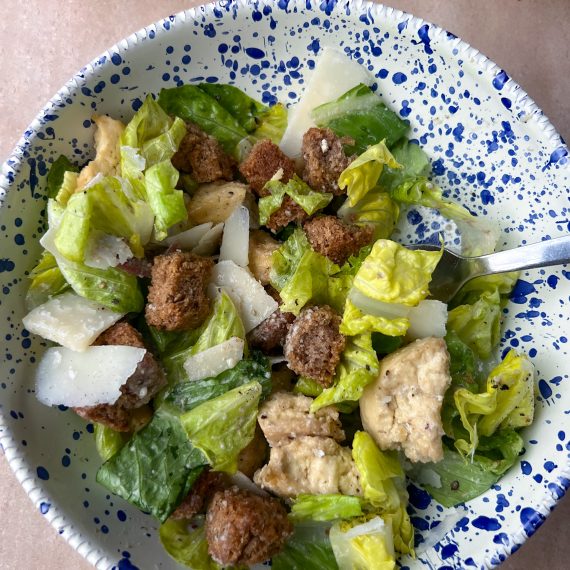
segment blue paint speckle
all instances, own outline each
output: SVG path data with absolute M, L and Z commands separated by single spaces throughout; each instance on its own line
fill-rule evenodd
M 400 72 L 395 72 L 392 77 L 392 81 L 397 85 L 401 84 L 407 81 L 407 77 L 404 73 Z
M 472 520 L 472 525 L 477 528 L 482 530 L 493 531 L 500 530 L 501 526 L 500 522 L 496 518 L 492 518 L 482 515 Z
M 41 514 L 44 515 L 48 513 L 50 509 L 51 505 L 50 503 L 46 502 L 41 502 L 39 508 Z
M 44 467 L 42 466 L 38 466 L 36 470 L 38 478 L 45 481 L 49 480 L 49 474 L 48 470 Z

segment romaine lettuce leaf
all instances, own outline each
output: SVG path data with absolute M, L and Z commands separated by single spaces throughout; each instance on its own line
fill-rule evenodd
M 298 380 L 293 389 L 293 393 L 298 393 L 314 398 L 318 396 L 323 392 L 324 388 L 317 382 L 309 378 L 301 376 Z
M 376 516 L 368 520 L 356 519 L 352 521 L 342 521 L 333 525 L 330 532 L 330 541 L 339 569 L 364 570 L 392 570 L 396 569 L 394 546 L 390 521 L 386 521 Z
M 101 466 L 97 473 L 97 482 L 145 512 L 149 512 L 163 523 L 187 494 L 207 463 L 205 456 L 191 444 L 179 418 L 159 408 L 150 423 L 134 435 L 122 449 Z
M 58 266 L 55 258 L 51 253 L 44 251 L 36 266 L 31 271 L 29 277 L 31 281 L 30 285 L 26 294 L 26 306 L 29 311 L 46 302 L 52 297 L 64 292 L 69 289 L 69 285 L 63 276 Z
M 62 155 L 52 163 L 47 176 L 47 194 L 48 198 L 56 198 L 64 182 L 65 173 L 68 172 L 75 173 L 79 172 L 79 168 L 70 162 L 66 156 Z
M 393 232 L 399 217 L 399 208 L 396 202 L 391 199 L 390 194 L 380 191 L 377 187 L 366 194 L 354 207 L 351 208 L 347 199 L 337 212 L 338 217 L 350 224 L 354 224 L 362 226 L 366 225 L 370 225 L 374 227 L 374 239 L 385 239 L 390 237 Z
M 297 204 L 301 206 L 306 213 L 310 215 L 327 206 L 333 198 L 333 194 L 327 193 L 317 192 L 313 190 L 295 174 L 286 184 L 278 180 L 271 180 L 265 184 L 265 189 L 269 190 L 270 195 L 260 198 L 259 203 L 259 219 L 261 225 L 266 225 L 271 215 L 281 207 L 285 195 L 290 196 Z
M 89 239 L 89 232 L 91 225 L 92 203 L 87 192 L 80 192 L 74 194 L 68 199 L 66 207 L 59 225 L 56 231 L 54 240 L 55 246 L 61 255 L 65 257 L 66 259 L 80 263 L 84 261 L 86 247 Z
M 268 112 L 261 116 L 258 121 L 258 127 L 251 134 L 249 138 L 253 141 L 257 141 L 265 139 L 269 139 L 275 144 L 279 144 L 287 127 L 288 121 L 288 115 L 287 108 L 281 104 L 278 103 L 269 108 Z
M 405 317 L 390 318 L 386 316 L 377 316 L 370 314 L 366 314 L 359 309 L 349 298 L 345 305 L 342 322 L 339 329 L 342 334 L 352 336 L 364 333 L 377 332 L 387 336 L 396 337 L 404 336 L 409 326 L 409 319 Z
M 168 520 L 161 525 L 159 531 L 160 540 L 163 546 L 170 556 L 179 563 L 195 570 L 221 570 L 221 566 L 214 562 L 208 551 L 208 544 L 206 538 L 203 517 L 194 517 L 192 524 L 185 520 Z
M 378 96 L 366 85 L 360 84 L 347 92 L 334 101 L 316 107 L 311 114 L 317 126 L 330 128 L 339 136 L 348 136 L 354 140 L 355 144 L 347 149 L 347 152 L 361 154 L 369 146 L 385 140 L 388 147 L 391 147 L 405 135 L 409 128 L 407 124 L 394 112 L 386 107 Z
M 247 446 L 253 438 L 257 419 L 258 406 L 262 391 L 262 385 L 258 382 L 254 381 L 229 391 L 196 407 L 180 416 L 180 420 L 192 444 L 203 452 L 212 468 L 217 471 L 224 471 L 232 474 L 237 471 L 237 461 L 240 451 Z
M 398 169 L 393 169 L 388 166 L 384 168 L 381 176 L 378 182 L 378 187 L 385 192 L 390 192 L 406 181 L 414 179 L 428 174 L 430 170 L 429 160 L 427 155 L 419 145 L 404 139 L 397 143 L 391 150 L 393 157 L 402 167 Z
M 290 518 L 295 522 L 308 519 L 316 521 L 329 521 L 339 519 L 346 519 L 362 515 L 361 501 L 358 497 L 339 494 L 333 494 L 311 495 L 302 494 L 296 497 L 291 508 Z
M 378 375 L 379 365 L 377 356 L 372 347 L 371 334 L 361 334 L 347 338 L 346 345 L 336 369 L 332 387 L 326 389 L 312 402 L 311 409 L 312 413 L 325 406 L 347 402 L 357 402 L 361 396 L 365 387 Z
M 95 442 L 97 451 L 102 460 L 106 461 L 119 452 L 128 440 L 128 435 L 122 432 L 118 432 L 107 426 L 99 423 L 95 423 L 94 428 Z
M 422 300 L 426 298 L 429 292 L 428 288 L 432 273 L 442 256 L 443 248 L 439 251 L 410 250 L 390 240 L 378 240 L 374 245 L 369 256 L 365 260 L 354 278 L 353 288 L 370 298 L 386 303 L 397 303 L 409 306 L 415 306 Z
M 349 164 L 347 168 L 340 174 L 338 184 L 340 189 L 346 189 L 348 197 L 348 206 L 353 207 L 369 193 L 376 185 L 385 166 L 395 169 L 401 168 L 399 164 L 394 158 L 383 141 L 381 141 L 371 146 L 364 152 Z
M 391 336 L 376 332 L 372 333 L 372 345 L 377 355 L 386 355 L 391 353 L 400 348 L 403 342 L 403 337 Z

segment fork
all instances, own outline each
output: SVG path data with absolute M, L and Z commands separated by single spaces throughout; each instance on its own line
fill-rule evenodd
M 523 246 L 512 249 L 475 257 L 466 257 L 455 253 L 445 248 L 441 259 L 432 275 L 432 279 L 429 286 L 431 298 L 448 303 L 466 283 L 476 277 L 507 272 L 524 270 L 570 263 L 570 235 Z M 415 244 L 405 246 L 413 250 L 440 250 L 439 246 L 432 244 Z

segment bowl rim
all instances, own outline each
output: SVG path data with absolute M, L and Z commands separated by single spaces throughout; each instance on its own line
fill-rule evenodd
M 107 65 L 114 53 L 121 55 L 129 52 L 143 40 L 160 38 L 177 26 L 185 26 L 187 21 L 196 20 L 199 15 L 211 15 L 216 7 L 227 10 L 231 3 L 236 11 L 251 11 L 255 5 L 249 0 L 217 0 L 178 12 L 156 21 L 123 38 L 96 57 L 74 74 L 49 100 L 41 109 L 21 136 L 13 150 L 0 168 L 0 209 L 4 206 L 5 199 L 20 169 L 27 149 L 42 127 L 44 117 L 61 106 L 68 97 L 82 87 L 101 65 Z M 0 445 L 12 471 L 32 502 L 36 505 L 47 501 L 51 508 L 43 515 L 48 521 L 83 558 L 99 570 L 115 567 L 115 563 L 109 559 L 100 546 L 82 535 L 68 515 L 63 514 L 45 490 L 29 465 L 15 440 L 0 407 Z M 428 24 L 432 41 L 440 38 L 443 33 L 452 48 L 471 59 L 475 67 L 488 74 L 505 73 L 501 68 L 486 56 L 466 42 L 441 27 L 407 12 L 368 0 L 345 0 L 345 4 L 350 5 L 352 10 L 365 10 L 376 18 L 396 24 L 406 17 L 408 27 L 416 29 Z M 521 108 L 521 112 L 533 118 L 546 144 L 558 147 L 568 148 L 552 123 L 529 95 L 506 73 L 507 80 L 500 91 L 509 97 Z M 510 534 L 512 542 L 509 548 L 502 544 L 494 545 L 484 561 L 485 567 L 494 568 L 500 564 L 497 560 L 508 557 L 529 538 L 521 522 L 520 528 Z M 537 531 L 549 514 L 565 494 L 566 488 L 560 497 L 545 496 L 539 511 L 541 517 L 535 522 L 533 531 Z M 305 0 L 288 0 L 288 8 L 314 11 L 316 7 Z M 329 0 L 327 10 L 333 10 L 340 6 L 340 0 Z M 257 4 L 275 6 L 270 0 L 261 0 Z M 570 462 L 565 466 L 570 473 Z

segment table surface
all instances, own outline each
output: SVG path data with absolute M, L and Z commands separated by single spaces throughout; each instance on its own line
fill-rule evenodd
M 28 0 L 24 2 L 0 0 L 0 70 L 3 80 L 0 84 L 0 115 L 3 125 L 0 137 L 0 160 L 6 158 L 24 130 L 43 105 L 76 70 L 123 37 L 144 26 L 170 14 L 201 3 L 196 1 L 169 0 L 161 2 L 154 0 L 99 0 L 95 3 L 76 0 Z M 570 98 L 564 94 L 570 75 L 570 57 L 566 23 L 570 22 L 570 2 L 566 0 L 478 0 L 387 0 L 389 5 L 407 11 L 450 30 L 492 59 L 523 87 L 542 109 L 563 136 L 570 137 Z M 18 568 L 51 570 L 72 568 L 82 570 L 92 568 L 61 539 L 33 506 L 11 472 L 4 457 L 0 453 L 0 568 L 10 570 Z M 501 570 L 567 569 L 570 556 L 570 541 L 560 539 L 566 535 L 565 527 L 570 521 L 570 500 L 565 498 L 543 526 L 517 553 L 501 566 Z

